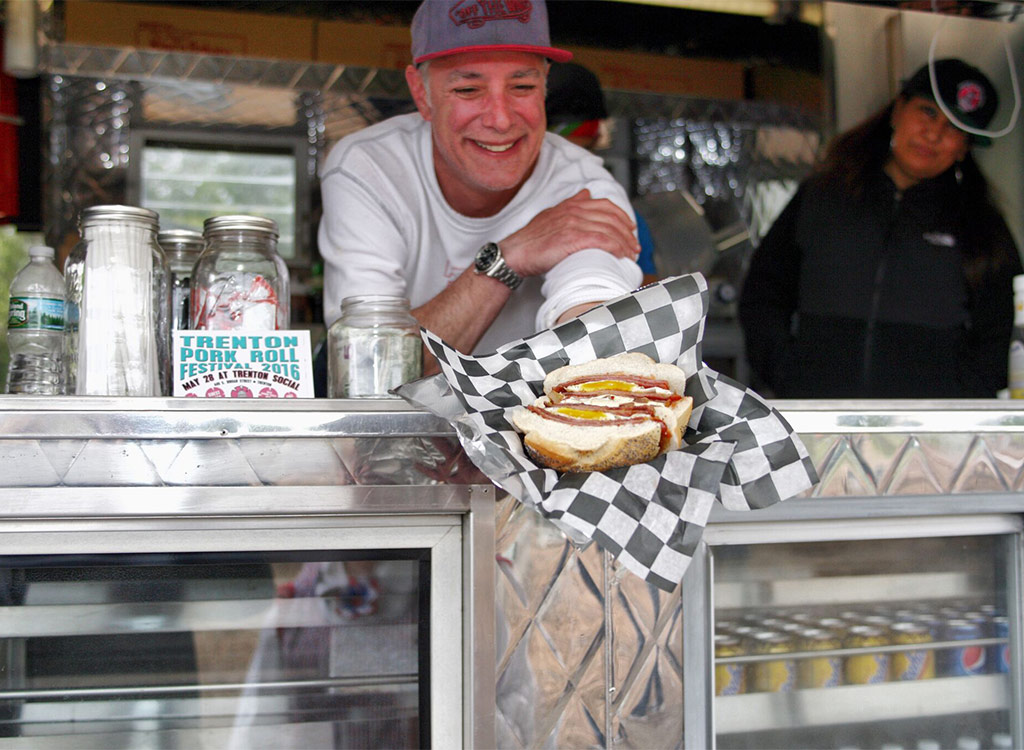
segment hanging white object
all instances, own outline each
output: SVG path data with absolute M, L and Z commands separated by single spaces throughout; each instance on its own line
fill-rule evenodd
M 3 68 L 5 73 L 13 77 L 28 78 L 38 75 L 38 55 L 37 34 L 38 8 L 36 0 L 5 0 L 4 48 Z
M 1016 124 L 1021 105 L 1020 89 L 1016 72 L 1015 63 L 1006 34 L 1003 34 L 1003 43 L 1007 59 L 1014 98 L 1014 107 L 1007 125 L 1001 129 L 996 131 L 977 128 L 967 125 L 957 118 L 948 108 L 940 95 L 935 69 L 935 51 L 940 32 L 945 22 L 945 18 L 934 34 L 929 48 L 928 61 L 929 76 L 935 100 L 943 114 L 958 128 L 970 134 L 994 138 L 1001 137 L 1011 132 Z

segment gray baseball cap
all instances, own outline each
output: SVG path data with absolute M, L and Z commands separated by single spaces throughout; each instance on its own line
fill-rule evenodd
M 412 21 L 412 57 L 415 64 L 441 57 L 460 53 L 486 50 L 527 52 L 541 55 L 557 62 L 567 62 L 572 56 L 571 52 L 551 47 L 546 0 L 423 0 Z

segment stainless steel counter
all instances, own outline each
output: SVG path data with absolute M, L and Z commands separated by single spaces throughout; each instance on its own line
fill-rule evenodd
M 200 541 L 208 549 L 236 549 L 249 538 L 314 538 L 326 528 L 338 531 L 333 543 L 360 543 L 360 529 L 431 525 L 462 517 L 465 564 L 460 586 L 467 593 L 463 650 L 468 679 L 460 712 L 465 743 L 479 746 L 676 747 L 685 730 L 688 746 L 704 746 L 714 735 L 707 692 L 709 601 L 690 601 L 686 584 L 668 595 L 634 578 L 593 545 L 580 551 L 537 514 L 489 488 L 461 452 L 448 424 L 397 401 L 198 401 L 194 400 L 0 397 L 0 533 L 26 553 L 52 551 L 54 540 L 78 549 L 166 549 L 170 533 Z M 927 523 L 1014 533 L 1024 512 L 1024 405 L 1013 402 L 780 402 L 776 404 L 806 443 L 822 482 L 805 496 L 749 515 L 715 510 L 705 536 L 710 545 L 746 544 L 759 533 L 781 541 L 826 539 L 851 523 L 880 538 L 898 538 Z M 698 591 L 710 586 L 709 558 L 697 558 L 686 579 Z M 1019 669 L 1010 694 L 1021 696 Z

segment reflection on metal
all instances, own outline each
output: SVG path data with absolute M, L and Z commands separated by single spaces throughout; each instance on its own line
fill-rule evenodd
M 301 134 L 309 143 L 307 172 L 314 176 L 320 157 L 334 141 L 394 113 L 412 109 L 402 71 L 275 60 L 260 60 L 140 49 L 51 44 L 44 48 L 41 65 L 45 83 L 45 104 L 50 122 L 46 174 L 47 242 L 61 248 L 78 234 L 77 222 L 81 209 L 89 205 L 129 203 L 127 183 L 132 127 L 187 124 L 223 133 L 246 128 L 264 132 Z
M 291 691 L 326 688 L 333 691 L 374 687 L 395 687 L 403 685 L 416 685 L 419 676 L 415 674 L 395 674 L 391 675 L 367 675 L 316 680 L 293 680 L 258 683 L 222 683 L 211 685 L 171 685 L 149 686 L 137 685 L 121 688 L 90 688 L 14 690 L 0 691 L 0 700 L 30 700 L 57 699 L 67 703 L 90 698 L 104 697 L 125 700 L 141 695 L 147 697 L 188 693 L 210 694 L 224 692 L 239 692 L 246 690 L 258 692 Z M 134 716 L 130 709 L 125 711 L 130 717 Z
M 117 47 L 98 47 L 68 44 L 51 44 L 43 49 L 42 69 L 48 73 L 81 77 L 110 78 L 137 81 L 169 81 L 229 84 L 387 97 L 408 98 L 403 71 L 285 60 L 265 60 L 192 53 Z

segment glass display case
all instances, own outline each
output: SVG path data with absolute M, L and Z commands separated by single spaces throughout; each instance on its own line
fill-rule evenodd
M 6 666 L 0 697 L 0 736 L 8 747 L 64 746 L 73 735 L 76 746 L 149 747 L 157 737 L 173 738 L 173 746 L 262 747 L 418 747 L 429 737 L 429 608 L 430 550 L 380 551 L 370 561 L 335 551 L 210 554 L 206 553 L 0 556 L 5 591 L 0 609 L 0 662 Z
M 1010 669 L 1006 586 L 1017 535 L 1009 533 L 886 539 L 854 539 L 819 542 L 732 545 L 712 550 L 714 576 L 715 728 L 718 748 L 987 748 L 1010 747 Z

